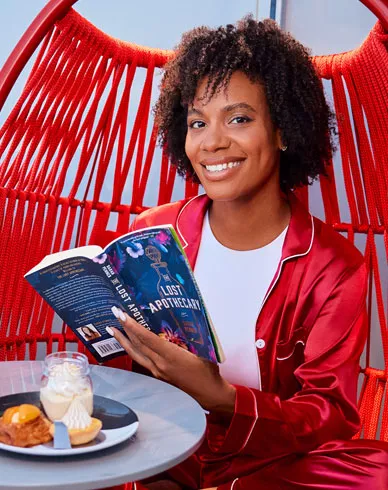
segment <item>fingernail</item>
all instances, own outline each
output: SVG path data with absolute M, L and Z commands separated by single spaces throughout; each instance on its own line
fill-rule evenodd
M 113 331 L 110 327 L 106 327 L 106 330 L 109 335 L 114 336 L 114 332 Z
M 113 306 L 111 309 L 112 312 L 114 316 L 118 319 L 122 321 L 125 321 L 126 319 L 126 317 L 124 313 L 121 309 L 116 307 L 117 306 Z
M 120 309 L 118 307 L 118 311 L 119 317 L 122 321 L 125 321 L 126 319 L 125 313 Z
M 118 310 L 116 306 L 113 306 L 111 309 L 112 312 L 115 317 L 116 318 L 118 319 L 119 317 Z

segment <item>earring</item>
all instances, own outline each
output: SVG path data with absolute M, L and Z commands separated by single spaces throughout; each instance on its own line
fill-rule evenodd
M 283 150 L 283 152 L 287 150 L 288 146 L 287 148 L 287 145 L 282 146 L 281 148 L 280 148 L 282 152 Z

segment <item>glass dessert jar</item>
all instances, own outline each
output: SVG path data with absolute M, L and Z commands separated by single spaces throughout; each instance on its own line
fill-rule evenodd
M 47 417 L 53 421 L 62 419 L 72 402 L 76 399 L 84 406 L 88 414 L 91 415 L 93 411 L 93 395 L 92 382 L 89 373 L 90 371 L 87 357 L 83 354 L 75 352 L 66 351 L 56 352 L 45 357 L 43 374 L 41 380 L 40 399 Z

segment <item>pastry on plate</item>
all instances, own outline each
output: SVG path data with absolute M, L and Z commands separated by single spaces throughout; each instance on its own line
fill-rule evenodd
M 28 404 L 21 405 L 8 408 L 0 419 L 0 442 L 5 444 L 22 447 L 29 447 L 48 442 L 52 439 L 50 432 L 50 422 L 44 416 L 38 407 Z
M 96 438 L 102 427 L 102 423 L 99 419 L 91 417 L 88 413 L 83 403 L 76 397 L 75 397 L 71 403 L 67 411 L 61 420 L 67 427 L 71 445 L 74 446 L 88 443 L 89 442 Z M 50 432 L 53 437 L 54 434 L 54 424 L 51 424 L 50 428 Z

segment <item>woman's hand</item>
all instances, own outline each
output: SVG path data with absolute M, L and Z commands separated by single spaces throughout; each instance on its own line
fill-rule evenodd
M 113 307 L 112 311 L 119 320 L 128 336 L 129 340 L 120 332 L 114 328 L 110 329 L 116 338 L 132 359 L 150 371 L 155 378 L 164 380 L 178 387 L 196 399 L 205 410 L 222 412 L 228 414 L 232 414 L 234 410 L 235 398 L 235 388 L 225 380 L 221 376 L 217 365 L 202 359 L 178 346 L 159 337 L 139 324 L 119 309 Z

